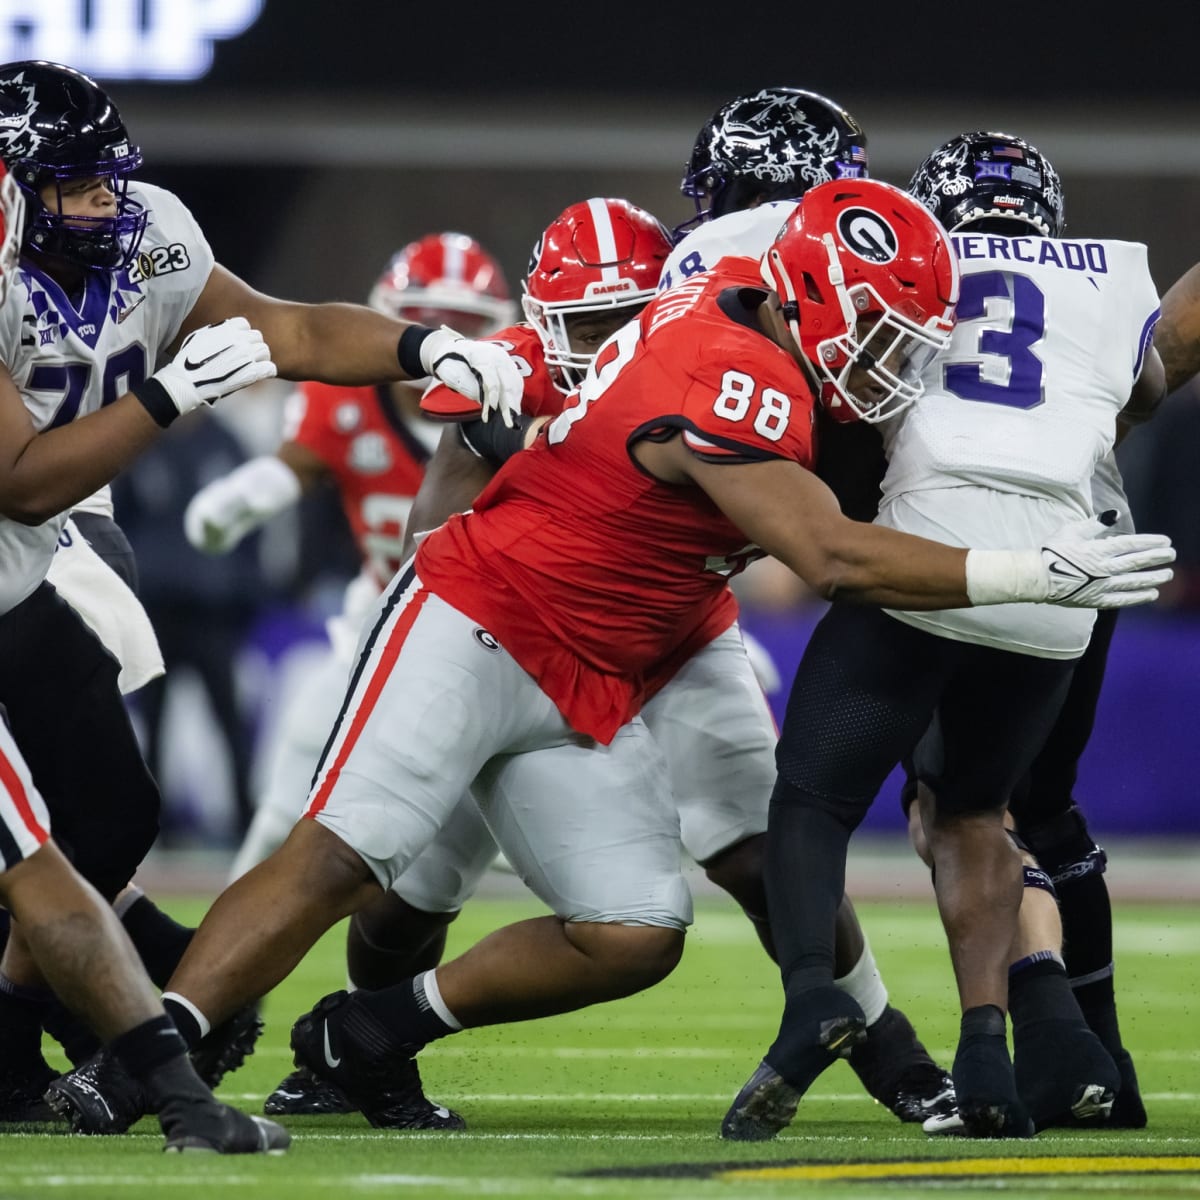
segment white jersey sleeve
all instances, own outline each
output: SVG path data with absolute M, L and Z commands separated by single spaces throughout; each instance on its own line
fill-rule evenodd
M 658 291 L 664 291 L 711 269 L 722 257 L 733 256 L 760 258 L 777 235 L 785 222 L 798 205 L 796 201 L 776 201 L 728 214 L 700 225 L 686 236 L 676 245 L 663 268 L 658 286 Z
M 0 352 L 38 431 L 61 426 L 100 409 L 148 377 L 169 358 L 167 351 L 206 284 L 214 264 L 212 251 L 190 212 L 174 194 L 147 184 L 134 184 L 129 191 L 150 210 L 149 224 L 133 263 L 120 271 L 89 271 L 80 293 L 68 296 L 50 276 L 25 262 L 0 311 Z M 0 517 L 0 614 L 36 589 L 48 570 L 65 513 L 37 527 L 26 527 Z M 101 492 L 93 505 L 103 511 L 106 500 Z

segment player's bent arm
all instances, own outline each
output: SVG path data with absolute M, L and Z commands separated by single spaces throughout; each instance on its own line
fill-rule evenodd
M 1043 602 L 1090 608 L 1126 607 L 1152 602 L 1172 575 L 1169 566 L 1175 556 L 1169 539 L 1160 535 L 1131 534 L 1107 536 L 1109 528 L 1095 517 L 1071 521 L 1049 535 L 1040 547 L 1023 550 L 960 549 L 844 517 L 826 484 L 792 460 L 775 459 L 741 465 L 708 463 L 690 454 L 677 437 L 663 443 L 641 442 L 634 451 L 641 465 L 666 483 L 696 483 L 751 540 L 789 567 L 824 597 L 913 611 L 1016 602 Z
M 457 425 L 451 424 L 446 427 L 428 464 L 409 515 L 402 554 L 404 558 L 412 553 L 416 536 L 438 527 L 453 514 L 470 508 L 475 499 L 495 474 L 496 468 L 467 447 L 463 442 Z
M 57 428 L 38 433 L 8 371 L 0 366 L 0 514 L 25 525 L 38 525 L 69 509 L 106 485 L 162 432 L 160 427 L 134 395 L 127 394 L 99 411 Z
M 835 496 L 821 480 L 795 462 L 783 459 L 743 465 L 709 464 L 696 459 L 688 474 L 751 540 L 789 567 L 823 598 L 911 610 L 967 607 L 966 551 L 878 526 L 850 520 L 841 513 Z
M 1154 415 L 1167 393 L 1166 376 L 1163 362 L 1156 348 L 1152 344 L 1145 357 L 1142 369 L 1134 385 L 1127 403 L 1118 415 L 1117 430 L 1118 443 L 1131 428 L 1148 420 Z
M 199 490 L 189 503 L 184 515 L 184 529 L 189 542 L 197 549 L 210 554 L 228 553 L 248 534 L 294 503 L 328 472 L 326 463 L 308 447 L 288 441 L 275 454 L 256 457 Z
M 1166 385 L 1168 393 L 1175 391 L 1200 371 L 1200 262 L 1191 268 L 1168 289 L 1161 302 L 1161 318 L 1154 333 L 1154 344 L 1162 357 L 1166 374 Z

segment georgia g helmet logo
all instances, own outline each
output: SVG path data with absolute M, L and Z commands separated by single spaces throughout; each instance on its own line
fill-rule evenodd
M 859 207 L 846 208 L 838 217 L 837 228 L 840 238 L 847 249 L 864 260 L 878 264 L 886 264 L 896 258 L 899 241 L 894 229 L 882 216 L 870 209 Z

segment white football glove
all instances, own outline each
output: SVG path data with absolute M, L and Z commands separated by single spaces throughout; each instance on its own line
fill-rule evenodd
M 209 404 L 246 386 L 276 376 L 276 369 L 261 333 L 243 317 L 233 317 L 216 324 L 201 327 L 188 335 L 173 360 L 152 376 L 161 384 L 180 413 L 186 413 L 205 403 Z
M 190 544 L 202 552 L 215 555 L 229 552 L 250 532 L 299 499 L 302 486 L 295 472 L 277 457 L 272 455 L 259 457 L 241 465 L 228 475 L 213 481 L 195 494 L 184 512 L 184 530 Z
M 422 340 L 419 352 L 422 365 L 428 373 L 458 392 L 481 404 L 481 420 L 486 421 L 493 412 L 498 412 L 506 426 L 511 427 L 516 416 L 520 416 L 523 386 L 517 367 L 506 351 L 494 343 L 472 341 L 445 325 Z
M 1054 533 L 1040 549 L 1047 586 L 1046 602 L 1072 607 L 1101 609 L 1129 607 L 1152 602 L 1158 597 L 1157 588 L 1170 580 L 1174 574 L 1168 566 L 1176 557 L 1168 536 L 1153 534 L 1111 534 L 1108 527 L 1095 517 L 1067 523 Z

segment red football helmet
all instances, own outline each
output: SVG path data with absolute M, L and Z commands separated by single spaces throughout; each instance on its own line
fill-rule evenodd
M 477 241 L 462 233 L 446 232 L 428 235 L 405 246 L 393 256 L 369 295 L 368 304 L 386 315 L 436 328 L 446 324 L 468 337 L 484 337 L 513 322 L 516 312 L 500 265 Z
M 0 303 L 5 297 L 12 278 L 18 267 L 20 245 L 23 231 L 24 199 L 15 179 L 0 161 Z
M 593 198 L 569 206 L 546 228 L 533 249 L 524 288 L 523 307 L 527 319 L 538 333 L 557 384 L 565 391 L 578 386 L 594 355 L 571 350 L 565 319 L 578 315 L 628 309 L 630 319 L 654 296 L 663 265 L 671 252 L 671 242 L 666 227 L 648 212 L 624 199 Z
M 792 336 L 817 374 L 821 400 L 837 420 L 878 422 L 898 413 L 921 396 L 921 371 L 949 342 L 959 290 L 958 263 L 948 236 L 936 219 L 908 193 L 881 181 L 862 179 L 827 182 L 809 190 L 761 261 L 764 280 L 779 295 Z M 846 386 L 854 367 L 864 368 L 872 383 L 857 397 Z

